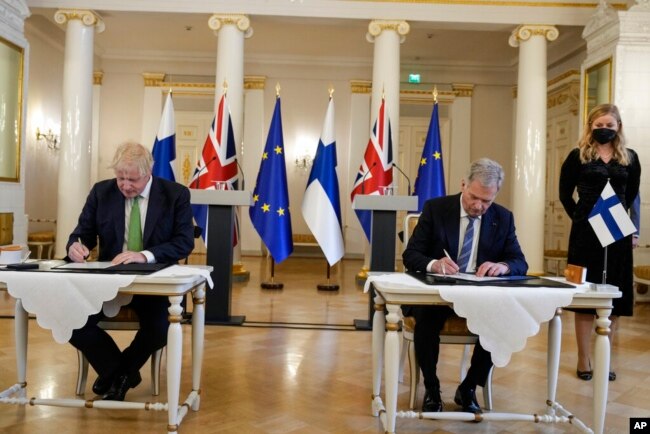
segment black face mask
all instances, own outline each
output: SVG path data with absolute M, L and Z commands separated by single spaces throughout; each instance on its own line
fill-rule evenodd
M 592 136 L 594 140 L 601 144 L 605 144 L 610 142 L 617 136 L 617 131 L 612 129 L 606 128 L 598 128 L 593 130 L 592 131 Z

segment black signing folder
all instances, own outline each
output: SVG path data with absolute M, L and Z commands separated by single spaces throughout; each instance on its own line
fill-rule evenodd
M 484 280 L 467 280 L 454 275 L 436 275 L 429 273 L 411 272 L 406 273 L 429 285 L 460 285 L 483 286 L 502 286 L 525 287 L 543 287 L 566 288 L 573 288 L 576 286 L 555 280 L 547 279 L 535 276 L 498 276 L 502 279 L 487 278 Z
M 51 269 L 51 271 L 66 272 L 101 273 L 102 274 L 138 274 L 143 275 L 150 274 L 172 265 L 168 263 L 135 263 L 111 265 L 110 262 L 84 262 L 82 263 L 68 263 Z

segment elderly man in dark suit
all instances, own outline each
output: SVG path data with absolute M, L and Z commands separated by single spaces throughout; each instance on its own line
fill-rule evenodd
M 188 256 L 194 247 L 192 214 L 189 189 L 179 184 L 152 176 L 153 158 L 150 152 L 140 144 L 126 143 L 117 148 L 111 167 L 114 171 L 116 178 L 99 182 L 93 186 L 79 218 L 78 224 L 70 236 L 67 245 L 68 259 L 77 262 L 84 262 L 90 250 L 99 244 L 99 261 L 110 261 L 114 264 L 143 263 L 173 263 Z M 93 386 L 93 392 L 108 400 L 123 400 L 129 388 L 137 386 L 141 380 L 139 371 L 154 351 L 165 346 L 169 324 L 167 315 L 168 301 L 166 297 L 141 296 L 135 295 L 130 304 L 139 316 L 140 327 L 130 345 L 122 352 L 111 337 L 96 324 L 104 317 L 101 312 L 90 317 L 84 327 L 74 331 L 70 343 L 84 354 L 99 376 Z
M 412 271 L 452 274 L 460 272 L 475 272 L 477 276 L 524 275 L 528 267 L 516 236 L 513 214 L 505 208 L 493 203 L 502 184 L 504 176 L 502 167 L 494 161 L 484 158 L 473 162 L 466 177 L 461 183 L 461 193 L 427 201 L 403 256 L 404 266 Z M 416 320 L 414 335 L 416 355 L 423 374 L 426 391 L 423 404 L 423 412 L 435 412 L 443 410 L 439 381 L 436 374 L 436 368 L 439 352 L 440 332 L 446 320 L 454 312 L 448 306 L 417 306 L 412 309 Z M 477 385 L 484 386 L 492 366 L 491 355 L 477 342 L 467 375 L 456 391 L 455 401 L 466 412 L 480 413 L 481 409 L 476 399 L 475 392 Z

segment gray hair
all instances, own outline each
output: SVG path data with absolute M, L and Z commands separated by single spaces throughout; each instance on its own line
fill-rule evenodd
M 150 151 L 142 145 L 134 142 L 128 142 L 119 146 L 116 151 L 109 169 L 118 170 L 127 165 L 135 165 L 138 169 L 141 176 L 150 174 L 154 163 L 153 157 Z
M 502 166 L 495 161 L 487 158 L 482 158 L 473 162 L 470 167 L 467 174 L 467 183 L 470 183 L 475 180 L 479 182 L 484 186 L 488 186 L 496 184 L 498 191 L 501 187 L 504 179 L 504 172 Z

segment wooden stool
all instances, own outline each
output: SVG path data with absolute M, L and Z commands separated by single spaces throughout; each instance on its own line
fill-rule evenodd
M 39 231 L 37 232 L 33 232 L 28 235 L 28 246 L 32 246 L 36 247 L 37 251 L 36 259 L 51 259 L 54 246 L 55 242 L 55 235 L 53 231 Z M 43 258 L 42 256 L 44 247 L 48 247 L 47 253 L 47 257 Z
M 565 267 L 567 262 L 568 252 L 565 250 L 544 250 L 544 260 L 546 264 L 553 262 L 555 263 L 555 275 L 558 276 L 563 275 L 564 270 L 560 268 L 561 265 L 564 261 Z

